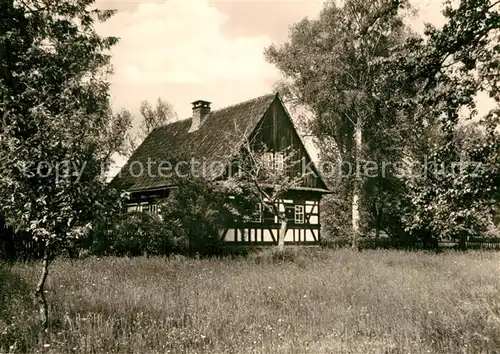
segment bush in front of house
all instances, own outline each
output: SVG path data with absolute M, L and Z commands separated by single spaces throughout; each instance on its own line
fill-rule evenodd
M 164 200 L 158 202 L 159 214 L 148 212 L 131 212 L 112 215 L 94 226 L 93 232 L 83 241 L 84 253 L 99 256 L 141 256 L 166 255 L 177 253 L 191 256 L 196 255 L 209 256 L 223 253 L 223 247 L 222 231 L 234 224 L 245 220 L 254 212 L 255 200 L 243 186 L 233 185 L 228 182 L 216 182 L 193 178 L 189 180 L 180 180 L 176 188 L 171 190 L 169 197 Z
M 175 244 L 171 230 L 165 227 L 165 224 L 159 215 L 147 212 L 131 212 L 117 215 L 106 223 L 102 223 L 97 226 L 86 241 L 84 246 L 91 254 L 99 256 L 107 255 L 118 256 L 137 256 L 144 255 L 148 256 L 159 255 L 167 255 L 175 252 Z

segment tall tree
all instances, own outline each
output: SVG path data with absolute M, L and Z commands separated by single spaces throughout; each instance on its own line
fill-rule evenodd
M 360 216 L 362 192 L 364 187 L 363 170 L 363 160 L 392 156 L 396 160 L 398 151 L 394 146 L 399 146 L 401 134 L 392 127 L 393 134 L 388 131 L 397 121 L 397 111 L 384 103 L 390 94 L 387 87 L 378 87 L 376 79 L 384 68 L 377 64 L 380 59 L 389 56 L 393 47 L 404 40 L 409 33 L 403 22 L 403 15 L 409 8 L 407 1 L 396 1 L 382 0 L 375 1 L 347 0 L 340 6 L 333 1 L 326 4 L 318 19 L 314 20 L 305 19 L 292 27 L 289 42 L 277 48 L 273 45 L 266 50 L 267 59 L 278 67 L 291 84 L 288 91 L 296 103 L 310 107 L 314 116 L 311 126 L 312 132 L 324 144 L 336 144 L 341 160 L 341 166 L 348 167 L 354 173 L 349 173 L 349 183 L 342 182 L 347 187 L 351 202 L 352 245 L 354 247 L 360 234 Z M 375 139 L 384 144 L 374 145 Z M 384 188 L 384 184 L 380 184 L 380 188 Z
M 116 196 L 106 188 L 103 172 L 110 164 L 112 154 L 122 146 L 121 122 L 110 116 L 107 75 L 110 71 L 108 49 L 118 41 L 115 37 L 100 37 L 94 29 L 95 20 L 104 21 L 113 15 L 114 11 L 90 9 L 91 0 L 63 0 L 55 2 L 32 0 L 23 1 L 1 0 L 0 5 L 0 115 L 2 119 L 0 134 L 0 154 L 2 161 L 0 168 L 0 212 L 19 230 L 28 230 L 44 248 L 43 267 L 35 293 L 40 305 L 40 315 L 44 328 L 48 323 L 48 309 L 44 294 L 44 286 L 48 273 L 49 264 L 60 248 L 69 245 L 87 231 L 100 210 L 108 211 L 117 203 L 109 201 Z
M 115 138 L 112 141 L 113 145 L 111 150 L 122 156 L 130 156 L 135 148 L 136 144 L 135 141 L 135 137 L 132 130 L 133 126 L 132 122 L 133 120 L 132 114 L 127 109 L 121 109 L 115 113 L 111 112 L 110 114 L 112 125 L 113 130 L 114 128 L 114 134 L 110 135 Z
M 140 116 L 139 130 L 137 131 L 132 124 L 133 116 L 129 110 L 125 109 L 121 109 L 113 115 L 116 128 L 123 132 L 121 139 L 122 139 L 120 148 L 118 150 L 118 155 L 130 157 L 137 147 L 154 129 L 167 124 L 177 119 L 178 117 L 172 105 L 168 102 L 159 98 L 154 108 L 149 101 L 142 101 L 140 107 Z
M 463 248 L 467 236 L 475 234 L 482 215 L 492 210 L 499 198 L 500 140 L 499 128 L 500 100 L 499 82 L 500 54 L 500 24 L 499 1 L 483 0 L 462 0 L 458 2 L 445 1 L 443 13 L 446 21 L 442 29 L 427 25 L 423 38 L 410 38 L 382 63 L 388 69 L 377 78 L 381 85 L 390 82 L 396 84 L 390 102 L 399 108 L 400 113 L 413 122 L 415 127 L 421 127 L 420 135 L 408 136 L 412 163 L 419 168 L 417 173 L 410 175 L 406 182 L 409 187 L 407 214 L 405 218 L 407 229 L 425 239 L 436 240 L 442 237 L 459 237 Z M 493 99 L 495 107 L 483 117 L 477 117 L 476 97 L 479 92 L 485 92 Z M 470 139 L 470 134 L 461 133 L 460 125 L 463 120 L 479 118 L 480 123 L 475 129 L 484 133 L 474 135 L 474 139 Z M 416 95 L 408 96 L 408 89 L 415 91 Z
M 166 101 L 158 98 L 156 105 L 153 109 L 152 105 L 147 101 L 143 101 L 140 107 L 140 111 L 142 118 L 140 127 L 140 131 L 139 138 L 142 140 L 148 136 L 155 128 L 168 124 L 172 121 L 177 119 L 177 114 L 174 109 L 172 105 Z

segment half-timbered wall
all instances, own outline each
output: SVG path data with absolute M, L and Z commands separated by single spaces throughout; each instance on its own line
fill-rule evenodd
M 293 244 L 316 243 L 320 241 L 320 198 L 311 193 L 308 193 L 291 196 L 287 196 L 278 203 L 279 210 L 285 213 L 288 219 L 287 230 L 285 237 L 285 243 Z M 236 225 L 237 224 L 228 225 L 227 229 L 221 231 L 221 237 L 227 242 L 241 244 L 268 244 L 277 243 L 279 234 L 280 224 L 276 216 L 261 205 L 255 210 L 259 215 L 256 214 L 253 221 L 244 224 Z M 152 198 L 145 202 L 143 198 L 138 198 L 127 205 L 127 212 L 133 212 L 138 211 L 158 213 L 157 205 Z
M 285 237 L 285 243 L 316 243 L 320 241 L 320 218 L 319 214 L 320 206 L 320 200 L 299 200 L 283 199 L 279 204 L 280 211 L 284 211 L 288 219 L 287 230 Z M 222 236 L 226 242 L 246 244 L 265 243 L 277 243 L 280 227 L 281 226 L 276 216 L 262 207 L 262 214 L 259 222 L 251 222 L 240 225 L 234 225 L 224 231 Z M 301 209 L 303 213 L 302 217 L 297 213 L 297 209 Z

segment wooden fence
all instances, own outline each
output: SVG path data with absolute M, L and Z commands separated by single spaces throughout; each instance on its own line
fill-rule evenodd
M 43 255 L 43 250 L 40 244 L 34 241 L 31 234 L 25 231 L 16 232 L 11 225 L 6 224 L 5 219 L 0 216 L 0 260 L 31 260 L 40 259 Z
M 467 241 L 466 244 L 466 248 L 469 249 L 483 249 L 496 250 L 500 250 L 500 241 L 492 241 L 484 240 L 478 241 L 480 240 L 475 240 L 473 241 Z
M 390 249 L 399 249 L 414 250 L 425 249 L 424 245 L 419 241 L 411 243 L 401 244 L 403 243 L 394 243 L 389 239 L 382 239 L 378 240 L 372 239 L 361 239 L 358 243 L 358 248 L 363 249 L 377 249 L 381 248 Z M 496 250 L 500 251 L 500 239 L 494 239 L 490 240 L 486 239 L 475 239 L 466 241 L 466 249 L 471 250 Z M 343 241 L 339 242 L 331 241 L 325 241 L 324 246 L 332 248 L 341 248 L 350 247 L 350 241 Z M 438 249 L 459 249 L 459 245 L 458 242 L 446 241 L 442 241 L 437 244 Z

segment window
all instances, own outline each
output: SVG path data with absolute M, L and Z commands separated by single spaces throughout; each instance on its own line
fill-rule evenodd
M 263 163 L 266 168 L 271 169 L 273 168 L 273 153 L 271 152 L 267 152 L 263 154 Z
M 281 152 L 277 152 L 275 153 L 271 152 L 267 152 L 263 154 L 263 163 L 266 168 L 274 170 L 281 171 L 284 169 L 284 154 Z
M 127 212 L 148 212 L 156 214 L 160 211 L 157 204 L 149 204 L 145 202 L 142 203 L 132 204 L 127 205 Z
M 255 205 L 257 206 L 256 207 L 253 216 L 252 222 L 259 223 L 263 222 L 262 221 L 262 205 L 263 204 L 259 203 Z
M 147 207 L 147 205 L 142 204 L 138 203 L 134 203 L 132 204 L 128 204 L 126 208 L 127 212 L 137 212 L 146 211 L 145 207 Z
M 278 153 L 276 153 L 274 157 L 274 169 L 281 171 L 284 169 L 284 154 L 280 152 Z
M 149 206 L 149 210 L 147 210 L 151 213 L 157 214 L 158 212 L 158 206 L 155 204 L 150 204 Z
M 303 224 L 305 219 L 304 216 L 304 206 L 302 205 L 295 205 L 295 223 L 298 224 Z
M 137 210 L 137 205 L 128 205 L 127 208 L 127 212 L 136 212 Z

